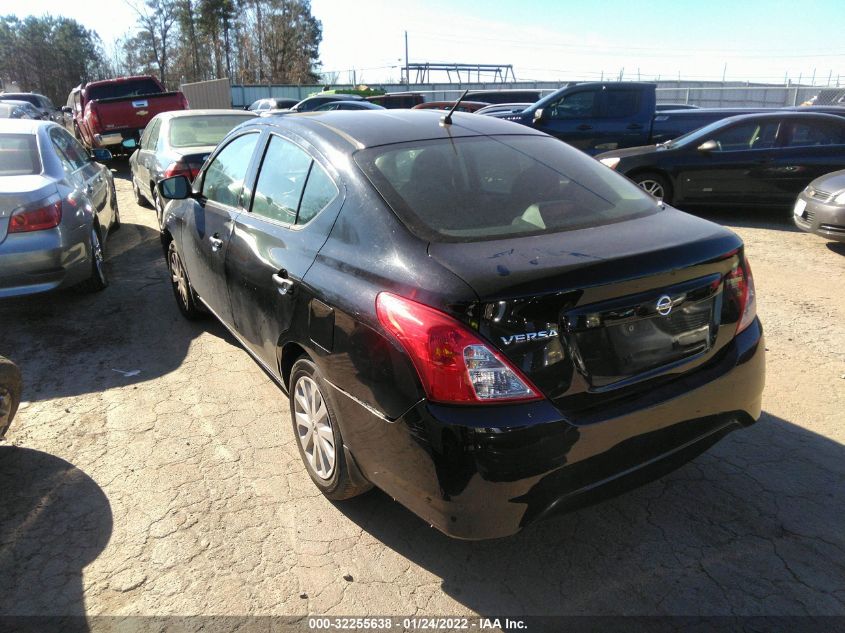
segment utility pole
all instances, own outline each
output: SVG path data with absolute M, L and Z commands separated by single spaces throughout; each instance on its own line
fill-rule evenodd
M 406 31 L 404 32 L 405 48 L 405 78 L 406 88 L 409 88 L 410 81 L 409 74 L 409 67 L 408 44 L 408 32 Z
M 726 76 L 727 62 L 725 62 L 723 70 L 722 82 L 724 87 Z

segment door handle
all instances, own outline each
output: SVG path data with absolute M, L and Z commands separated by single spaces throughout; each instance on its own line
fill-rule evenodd
M 636 123 L 630 123 L 632 124 L 628 125 L 626 129 L 631 130 L 638 130 L 643 129 L 643 125 Z
M 593 126 L 586 124 L 581 124 L 576 127 L 577 130 L 582 131 L 591 130 Z
M 281 295 L 291 294 L 294 286 L 294 281 L 288 278 L 288 274 L 286 270 L 282 269 L 277 273 L 272 275 L 272 281 L 276 284 Z
M 211 245 L 212 252 L 218 252 L 223 245 L 223 240 L 219 238 L 218 234 L 215 234 L 209 237 L 209 241 Z

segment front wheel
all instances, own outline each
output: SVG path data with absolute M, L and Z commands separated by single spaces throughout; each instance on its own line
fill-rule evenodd
M 133 187 L 133 194 L 136 204 L 140 206 L 148 209 L 150 205 L 146 198 L 143 195 L 134 177 L 132 181 Z
M 343 447 L 343 440 L 333 407 L 325 397 L 328 387 L 319 370 L 310 359 L 302 358 L 295 362 L 292 368 L 289 386 L 291 419 L 301 458 L 311 479 L 326 497 L 333 500 L 343 500 L 362 494 L 370 489 L 371 485 L 355 481 L 350 474 Z
M 667 204 L 671 204 L 672 196 L 672 188 L 670 183 L 666 177 L 660 174 L 651 172 L 644 172 L 632 177 L 633 181 L 641 188 L 659 200 L 663 201 Z
M 175 245 L 175 242 L 171 241 L 168 247 L 168 255 L 167 259 L 171 282 L 175 298 L 180 311 L 187 320 L 196 320 L 204 316 L 202 312 L 197 305 L 196 296 L 190 283 L 185 269 Z

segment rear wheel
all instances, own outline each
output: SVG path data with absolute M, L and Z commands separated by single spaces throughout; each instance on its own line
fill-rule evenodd
M 142 194 L 138 185 L 133 177 L 132 185 L 133 183 L 133 193 L 136 204 L 142 207 L 149 208 L 150 205 L 146 198 Z
M 22 389 L 22 383 L 20 370 L 12 361 L 0 356 L 0 439 L 4 436 L 17 411 L 20 401 Z
M 301 458 L 313 482 L 328 499 L 343 500 L 362 494 L 370 489 L 371 485 L 357 482 L 351 477 L 343 447 L 343 441 L 335 413 L 330 403 L 325 397 L 328 387 L 319 370 L 310 359 L 302 358 L 295 362 L 292 368 L 289 386 L 291 419 Z
M 122 225 L 121 222 L 120 212 L 115 189 L 113 184 L 112 186 L 111 191 L 111 205 L 114 212 L 114 217 L 112 222 L 111 231 L 115 231 L 119 230 Z
M 153 206 L 156 212 L 157 219 L 160 232 L 164 230 L 164 219 L 163 215 L 164 211 L 163 205 L 157 191 L 153 188 Z
M 97 292 L 105 289 L 109 284 L 105 269 L 105 257 L 100 235 L 99 230 L 96 226 L 92 226 L 90 233 L 90 255 L 92 272 L 90 277 L 78 285 L 79 289 L 84 292 Z
M 197 302 L 195 293 L 188 279 L 185 269 L 175 245 L 174 241 L 170 241 L 168 248 L 168 266 L 173 290 L 176 301 L 180 311 L 184 317 L 190 320 L 196 320 L 205 315 L 199 308 Z
M 644 172 L 635 175 L 632 179 L 638 186 L 656 198 L 670 204 L 672 199 L 672 188 L 670 183 L 666 177 L 660 174 L 652 172 Z

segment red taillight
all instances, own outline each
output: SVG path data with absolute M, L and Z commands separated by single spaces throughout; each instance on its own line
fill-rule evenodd
M 736 335 L 747 328 L 754 320 L 756 316 L 756 296 L 754 282 L 750 267 L 747 258 L 744 258 L 729 272 L 725 279 L 726 300 L 734 303 L 738 314 Z
M 62 203 L 59 201 L 46 206 L 30 209 L 26 209 L 14 212 L 10 219 L 8 233 L 20 233 L 36 231 L 48 229 L 56 227 L 60 223 L 62 216 Z
M 98 113 L 97 104 L 94 102 L 89 102 L 88 107 L 90 126 L 93 132 L 100 131 L 100 123 Z
M 440 403 L 471 404 L 535 400 L 542 398 L 539 392 L 520 372 L 461 323 L 449 316 L 425 305 L 388 293 L 379 293 L 376 302 L 377 315 L 384 328 L 399 340 L 414 364 L 429 399 Z
M 178 161 L 170 164 L 166 169 L 164 173 L 164 177 L 167 178 L 181 175 L 186 177 L 191 181 L 193 181 L 199 171 L 199 167 L 188 164 L 182 161 Z

